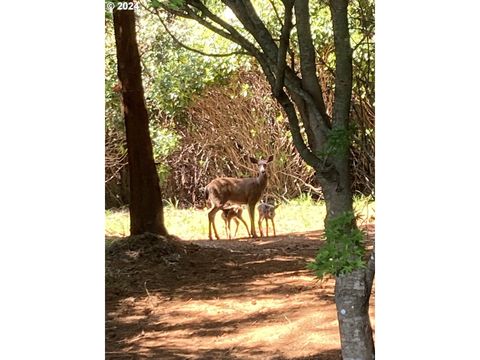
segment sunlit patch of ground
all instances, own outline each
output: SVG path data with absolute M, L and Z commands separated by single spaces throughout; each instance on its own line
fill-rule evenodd
M 106 359 L 296 359 L 340 359 L 340 344 L 334 297 L 334 280 L 319 281 L 304 265 L 312 259 L 321 243 L 319 239 L 320 232 L 307 234 L 296 234 L 257 241 L 248 240 L 234 241 L 199 241 L 190 253 L 162 262 L 144 263 L 128 258 L 109 263 L 111 267 L 120 266 L 129 274 L 107 288 L 106 321 Z M 371 302 L 372 325 L 374 326 L 374 293 Z

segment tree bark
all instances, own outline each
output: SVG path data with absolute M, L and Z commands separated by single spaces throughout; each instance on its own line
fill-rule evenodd
M 122 102 L 122 108 L 125 121 L 130 181 L 130 235 L 135 235 L 149 232 L 166 236 L 167 231 L 164 225 L 162 198 L 161 190 L 153 156 L 153 152 L 148 125 L 148 116 L 145 103 L 141 74 L 140 60 L 136 38 L 135 21 L 135 15 L 133 10 L 113 10 L 113 18 L 117 53 L 118 75 L 121 84 Z
M 315 56 L 315 52 L 310 25 L 309 4 L 309 0 L 297 0 L 295 3 L 295 11 L 297 23 L 298 40 L 300 55 L 300 68 L 302 76 L 302 84 L 304 89 L 310 93 L 321 115 L 322 119 L 318 121 L 319 123 L 323 122 L 328 125 L 328 118 L 321 88 L 317 75 Z M 312 112 L 309 116 L 312 118 L 316 115 Z
M 375 271 L 374 256 L 373 253 L 366 269 L 359 269 L 347 274 L 336 277 L 335 290 L 335 298 L 341 343 L 342 355 L 343 360 L 373 360 L 375 352 L 371 325 L 369 315 L 369 302 Z M 352 196 L 350 187 L 345 187 L 345 173 L 340 173 L 340 183 L 343 185 L 341 191 L 337 191 L 335 184 L 319 177 L 324 192 L 327 211 L 327 215 L 325 221 L 325 226 L 328 227 L 331 220 L 340 215 L 346 212 L 351 212 L 353 208 L 352 203 Z M 349 225 L 353 228 L 357 225 L 353 223 Z
M 336 277 L 335 296 L 337 316 L 339 323 L 340 335 L 342 347 L 342 354 L 343 360 L 374 360 L 374 345 L 368 309 L 369 310 L 370 288 L 365 269 L 360 269 L 346 275 Z
M 357 269 L 347 274 L 336 277 L 335 297 L 342 349 L 343 360 L 374 360 L 374 345 L 368 309 L 374 271 L 374 263 L 369 261 L 369 267 L 365 269 Z M 333 111 L 332 129 L 347 139 L 346 143 L 350 145 L 349 125 L 352 88 L 352 53 L 348 22 L 348 0 L 330 0 L 330 8 L 333 26 L 336 62 L 335 73 L 335 95 Z M 339 188 L 333 189 L 334 185 L 324 180 L 324 189 L 327 211 L 325 226 L 328 227 L 329 221 L 346 212 L 352 212 L 353 200 L 351 191 L 350 164 L 348 146 L 339 145 L 335 149 L 332 157 L 332 161 L 339 174 Z M 356 228 L 356 224 L 352 223 L 350 228 Z

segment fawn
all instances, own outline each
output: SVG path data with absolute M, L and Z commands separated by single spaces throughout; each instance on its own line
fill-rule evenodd
M 246 223 L 242 216 L 243 209 L 241 206 L 233 205 L 229 208 L 222 208 L 222 218 L 225 223 L 225 228 L 228 238 L 230 239 L 232 238 L 231 233 L 231 220 L 235 221 L 236 226 L 234 236 L 232 237 L 236 237 L 240 221 L 242 222 L 247 230 L 248 235 L 250 236 L 250 232 Z
M 260 160 L 250 157 L 251 162 L 258 165 L 258 169 L 259 173 L 258 177 L 252 178 L 235 178 L 223 177 L 212 180 L 205 188 L 205 193 L 206 197 L 210 202 L 213 208 L 208 212 L 209 224 L 209 239 L 212 240 L 212 227 L 217 239 L 220 239 L 217 232 L 214 219 L 217 212 L 228 207 L 226 203 L 239 205 L 247 203 L 249 212 L 251 237 L 257 238 L 254 221 L 255 213 L 255 206 L 261 197 L 264 190 L 267 184 L 267 164 L 273 160 L 273 154 L 266 160 Z
M 262 222 L 262 220 L 265 220 L 266 224 L 266 237 L 268 237 L 268 220 L 270 220 L 272 224 L 273 228 L 273 232 L 274 236 L 276 236 L 275 227 L 274 216 L 275 218 L 275 210 L 279 205 L 279 204 L 275 206 L 264 202 L 262 202 L 258 207 L 259 217 L 258 224 L 260 231 L 261 236 L 263 237 Z

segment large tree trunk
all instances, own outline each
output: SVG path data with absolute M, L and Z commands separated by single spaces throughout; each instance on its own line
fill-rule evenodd
M 373 253 L 366 269 L 359 269 L 347 274 L 336 276 L 335 291 L 335 298 L 341 343 L 342 353 L 343 360 L 373 360 L 375 352 L 371 325 L 369 315 L 369 303 L 375 269 Z M 335 219 L 336 215 L 340 215 L 346 212 L 352 212 L 352 195 L 350 191 L 350 187 L 343 187 L 345 184 L 345 176 L 340 175 L 340 183 L 342 188 L 339 192 L 335 183 L 326 184 L 326 180 L 322 179 L 323 187 L 326 201 L 327 213 L 324 226 L 328 227 L 331 220 Z M 351 224 L 352 229 L 356 227 L 356 224 Z
M 335 186 L 331 182 L 325 181 L 324 191 L 327 207 L 327 213 L 325 224 L 327 228 L 330 221 L 343 214 L 352 211 L 353 200 L 351 191 L 350 166 L 348 147 L 350 143 L 349 126 L 352 85 L 352 50 L 350 44 L 350 39 L 348 21 L 348 0 L 330 0 L 330 7 L 333 26 L 336 61 L 335 78 L 335 98 L 332 123 L 333 130 L 349 139 L 346 146 L 338 145 L 331 159 L 338 172 L 338 181 Z M 339 324 L 343 360 L 374 360 L 374 345 L 368 310 L 374 272 L 374 262 L 370 261 L 367 269 L 358 269 L 344 275 L 336 276 L 335 299 Z M 356 228 L 356 222 L 346 226 L 352 229 Z M 347 233 L 351 230 L 346 228 Z
M 374 359 L 374 345 L 369 315 L 368 311 L 371 287 L 369 286 L 365 268 L 346 275 L 336 277 L 335 295 L 338 321 L 339 325 L 343 360 Z
M 145 104 L 141 73 L 140 60 L 136 38 L 135 21 L 135 15 L 133 10 L 113 10 L 113 18 L 117 53 L 118 75 L 121 85 L 123 112 L 125 120 L 128 152 L 128 160 L 130 180 L 130 227 L 131 236 L 148 232 L 164 235 L 168 232 L 164 225 L 162 198 L 158 176 L 154 162 L 152 146 L 148 125 L 148 116 Z

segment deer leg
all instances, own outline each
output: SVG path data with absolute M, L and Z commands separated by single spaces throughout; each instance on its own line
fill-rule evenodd
M 235 233 L 234 234 L 234 238 L 236 238 L 237 232 L 239 227 L 239 223 L 238 219 L 234 218 L 234 221 L 236 225 Z
M 255 212 L 255 203 L 251 204 L 249 204 L 249 212 L 251 227 L 251 235 L 253 238 L 257 238 L 258 237 L 256 233 L 254 220 Z
M 247 231 L 249 238 L 251 235 L 251 234 L 246 222 L 245 221 L 241 215 L 240 214 L 239 219 L 244 225 Z
M 228 220 L 226 219 L 224 219 L 224 226 L 226 235 L 228 238 Z
M 266 237 L 268 237 L 269 232 L 268 227 L 268 222 L 269 224 L 268 219 L 269 218 L 265 218 L 266 226 Z
M 274 219 L 273 218 L 271 219 L 273 228 L 274 237 L 276 237 L 275 226 Z
M 211 212 L 215 209 L 214 207 L 211 211 L 210 210 L 208 214 L 209 224 L 209 240 L 212 240 L 212 227 Z
M 233 219 L 229 219 L 229 223 L 228 227 L 229 233 L 228 238 L 231 239 L 232 239 L 231 230 L 231 220 Z M 238 229 L 238 225 L 237 223 L 237 227 Z
M 218 241 L 220 238 L 218 235 L 215 224 L 215 217 L 216 213 L 221 209 L 218 207 L 214 207 L 213 209 L 209 211 L 208 215 L 209 221 L 209 239 L 212 240 L 213 240 L 212 235 L 212 226 L 214 231 L 214 232 L 217 239 Z
M 231 237 L 231 224 L 230 226 L 231 219 L 227 219 L 225 223 L 226 233 L 228 239 L 232 238 Z

